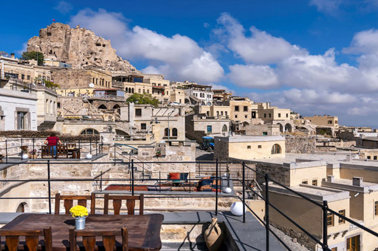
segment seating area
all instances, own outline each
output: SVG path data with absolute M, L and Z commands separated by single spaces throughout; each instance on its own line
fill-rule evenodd
M 0 250 L 17 251 L 21 246 L 25 246 L 29 250 L 55 250 L 60 249 L 69 250 L 82 250 L 82 246 L 86 250 L 95 250 L 96 246 L 107 251 L 116 250 L 160 250 L 162 245 L 160 237 L 160 231 L 164 216 L 160 214 L 154 214 L 144 215 L 144 198 L 143 194 L 136 196 L 128 196 L 107 194 L 101 198 L 105 201 L 103 211 L 98 209 L 99 214 L 96 214 L 96 197 L 94 193 L 90 195 L 63 195 L 58 192 L 55 196 L 55 210 L 54 214 L 22 214 L 17 217 L 6 225 L 0 230 Z M 70 209 L 77 205 L 85 207 L 88 211 L 88 215 L 85 220 L 85 229 L 75 229 L 75 221 L 70 214 Z M 136 201 L 139 201 L 139 215 L 135 214 Z M 60 211 L 63 205 L 64 210 Z M 124 203 L 125 207 L 121 207 Z M 1 246 L 3 242 L 4 247 Z
M 80 148 L 77 147 L 76 144 L 72 144 L 66 143 L 68 144 L 58 145 L 56 147 L 56 158 L 65 158 L 80 159 Z M 53 147 L 45 145 L 41 147 L 41 158 L 55 158 L 54 153 Z

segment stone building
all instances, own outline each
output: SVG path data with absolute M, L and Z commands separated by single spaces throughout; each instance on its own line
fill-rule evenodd
M 230 120 L 226 118 L 216 117 L 208 117 L 205 115 L 187 115 L 185 118 L 185 131 L 187 138 L 197 140 L 198 142 L 202 142 L 202 136 L 228 136 L 230 132 Z
M 337 116 L 333 116 L 325 115 L 323 116 L 317 115 L 310 117 L 304 117 L 305 120 L 309 120 L 312 124 L 323 127 L 331 127 L 338 128 L 339 126 L 338 122 L 338 118 Z
M 28 88 L 28 86 L 25 86 L 21 89 L 20 85 L 18 80 L 10 79 L 12 80 L 4 80 L 0 79 L 2 88 L 0 88 L 0 130 L 37 130 L 37 95 L 34 89 Z
M 281 162 L 265 161 L 256 163 L 257 178 L 259 182 L 264 182 L 264 174 L 268 173 L 271 178 L 289 187 L 293 190 L 321 204 L 326 200 L 329 208 L 377 232 L 378 214 L 378 183 L 371 183 L 373 177 L 378 177 L 376 171 L 370 168 L 369 175 L 370 182 L 365 182 L 362 177 L 355 177 L 355 169 L 342 163 L 332 163 L 328 164 L 324 161 L 300 159 L 288 162 L 284 158 Z M 269 200 L 274 205 L 318 239 L 322 241 L 322 208 L 317 206 L 274 183 L 269 183 Z M 327 213 L 327 220 L 328 246 L 331 250 L 374 250 L 377 246 L 376 237 L 360 229 L 331 213 Z M 270 220 L 272 224 L 297 240 L 311 250 L 316 250 L 320 247 L 304 233 L 276 211 L 271 209 Z
M 37 99 L 37 122 L 38 130 L 54 129 L 52 128 L 54 127 L 57 117 L 57 95 L 56 91 L 41 85 L 37 85 L 36 87 Z
M 293 132 L 294 130 L 294 125 L 292 121 L 291 120 L 291 110 L 289 109 L 280 108 L 273 106 L 268 102 L 264 102 L 266 103 L 259 103 L 257 104 L 257 108 L 253 109 L 252 114 L 252 119 L 260 119 L 265 122 L 263 123 L 266 124 L 275 124 L 279 125 L 281 133 L 282 132 Z
M 50 67 L 40 66 L 31 63 L 32 60 L 29 61 L 16 59 L 13 54 L 11 57 L 0 56 L 0 73 L 1 79 L 10 79 L 10 78 L 21 81 L 25 83 L 34 83 L 41 82 L 44 80 L 52 81 L 52 75 Z
M 231 97 L 230 102 L 230 118 L 233 122 L 237 123 L 246 122 L 250 123 L 251 119 L 252 102 L 249 98 L 241 97 Z
M 60 86 L 60 90 L 59 94 L 63 94 L 72 92 L 71 88 L 72 89 L 100 88 L 111 88 L 112 84 L 112 76 L 110 72 L 98 69 L 82 69 L 60 68 L 53 68 L 52 71 L 52 78 L 54 82 Z M 75 90 L 73 95 L 76 95 Z
M 187 83 L 189 84 L 185 84 L 181 87 L 184 89 L 186 96 L 187 96 L 197 101 L 197 103 L 203 105 L 207 105 L 209 106 L 213 104 L 213 93 L 211 89 L 211 86 L 203 85 L 199 85 L 195 83 Z M 189 99 L 184 102 L 186 103 L 190 103 Z
M 150 105 L 129 103 L 127 106 L 123 106 L 120 110 L 121 112 L 120 117 L 121 121 L 127 122 L 129 125 L 129 131 L 125 132 L 132 138 L 137 138 L 146 139 L 146 137 L 151 137 L 155 142 L 166 141 L 174 141 L 179 142 L 185 141 L 185 118 L 181 107 L 154 107 Z
M 285 138 L 281 136 L 244 136 L 236 135 L 238 136 L 219 137 L 215 137 L 214 157 L 220 159 L 225 160 L 229 159 L 252 160 L 260 159 L 281 158 L 285 157 Z

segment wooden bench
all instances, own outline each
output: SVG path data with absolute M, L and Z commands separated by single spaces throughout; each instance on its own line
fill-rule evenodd
M 49 157 L 53 158 L 55 157 L 53 151 L 53 147 L 51 146 L 42 146 L 41 151 L 41 158 Z M 58 145 L 56 146 L 57 148 L 57 158 L 62 157 L 68 158 L 68 149 L 66 145 Z

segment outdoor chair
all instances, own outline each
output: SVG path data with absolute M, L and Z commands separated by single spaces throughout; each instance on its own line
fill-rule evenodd
M 85 230 L 79 230 L 71 229 L 69 230 L 70 248 L 71 251 L 77 251 L 81 249 L 78 246 L 78 237 L 82 237 L 82 245 L 86 251 L 91 251 L 95 250 L 96 245 L 100 244 L 96 241 L 96 237 L 102 237 L 102 244 L 105 251 L 112 251 L 116 249 L 116 236 L 122 236 L 122 251 L 128 251 L 128 235 L 127 228 L 123 227 L 120 231 L 107 231 Z
M 117 195 L 113 195 L 105 194 L 104 199 L 104 214 L 107 215 L 109 211 L 109 201 L 111 200 L 113 201 L 113 205 L 114 215 L 119 215 L 123 200 L 126 200 L 126 204 L 127 210 L 128 215 L 134 215 L 135 213 L 135 200 L 139 200 L 140 204 L 139 209 L 139 215 L 143 215 L 144 205 L 144 195 L 142 194 L 138 196 L 131 196 Z
M 90 214 L 95 214 L 95 194 L 93 193 L 90 195 L 62 195 L 58 192 L 55 196 L 55 214 L 60 214 L 60 201 L 63 200 L 64 202 L 65 213 L 66 215 L 70 214 L 69 211 L 73 206 L 73 202 L 77 200 L 77 204 L 82 206 L 87 207 L 87 200 L 91 201 L 91 207 Z
M 29 251 L 42 250 L 48 251 L 52 251 L 52 233 L 51 228 L 40 230 L 4 230 L 0 229 L 0 251 L 6 250 L 11 251 L 16 251 L 19 249 L 20 241 L 20 237 L 24 237 L 25 241 L 22 245 L 26 246 Z M 40 236 L 43 236 L 44 240 L 43 241 L 43 245 L 42 243 L 38 249 L 38 247 L 40 243 L 39 240 Z M 5 237 L 5 244 L 6 245 L 2 246 L 2 237 Z

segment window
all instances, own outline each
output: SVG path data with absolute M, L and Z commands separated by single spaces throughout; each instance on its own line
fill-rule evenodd
M 246 118 L 249 116 L 245 115 L 245 119 Z
M 360 251 L 360 236 L 358 235 L 347 239 L 347 250 L 350 251 Z
M 212 133 L 212 126 L 211 125 L 207 125 L 207 133 Z
M 378 201 L 375 201 L 375 205 L 374 212 L 375 210 L 375 215 L 378 215 Z
M 338 223 L 341 224 L 345 223 L 345 219 L 344 219 L 340 217 L 339 218 Z M 343 216 L 345 216 L 345 210 L 339 210 L 339 214 Z
M 27 80 L 30 80 L 30 75 L 27 75 Z
M 251 146 L 249 145 L 248 144 L 247 149 L 251 149 Z
M 141 130 L 146 130 L 146 123 L 142 123 L 141 126 Z
M 281 113 L 278 113 L 278 117 L 280 118 L 281 117 Z
M 374 156 L 374 160 L 377 160 L 377 156 Z
M 262 147 L 262 145 L 258 145 L 258 148 L 261 149 Z
M 238 115 L 235 115 L 235 118 L 238 118 Z
M 327 225 L 330 226 L 334 226 L 334 215 L 331 213 L 327 213 Z
M 317 179 L 313 180 L 312 179 L 312 184 L 313 186 L 317 186 L 318 182 L 317 183 Z
M 332 124 L 332 120 L 330 120 L 329 119 L 328 124 Z
M 256 111 L 253 111 L 252 114 L 252 118 L 256 118 Z
M 169 128 L 165 128 L 164 133 L 165 137 L 169 137 L 170 133 L 170 132 Z
M 26 126 L 26 117 L 27 113 L 25 112 L 17 112 L 17 129 L 20 130 L 27 129 Z
M 248 112 L 248 106 L 244 106 L 243 109 L 244 112 Z
M 173 137 L 177 137 L 178 136 L 178 132 L 177 128 L 173 128 L 172 131 L 172 135 Z
M 228 125 L 223 125 L 222 130 L 222 132 L 227 132 L 228 131 L 227 126 Z
M 303 184 L 308 184 L 308 181 L 307 180 L 303 180 L 302 183 Z
M 265 112 L 264 114 L 264 118 L 266 118 L 267 117 Z
M 142 109 L 135 109 L 135 116 L 137 117 L 141 117 L 142 115 Z
M 372 156 L 367 156 L 367 160 L 368 158 L 370 161 L 371 157 Z
M 59 101 L 57 104 L 57 107 L 58 109 L 61 108 L 61 105 Z
M 89 129 L 84 129 L 81 133 L 81 135 L 97 135 L 100 133 L 96 130 L 91 128 L 87 128 Z
M 269 118 L 271 118 L 271 113 L 269 113 Z
M 281 148 L 279 144 L 274 144 L 272 147 L 271 154 L 280 154 L 281 152 Z
M 269 134 L 267 132 L 262 132 L 264 133 L 261 135 L 266 136 Z
M 239 106 L 235 106 L 234 108 L 237 113 L 239 110 Z
M 225 116 L 229 115 L 228 114 L 226 110 L 225 112 Z
M 290 117 L 289 116 L 287 112 L 286 114 L 286 118 Z

